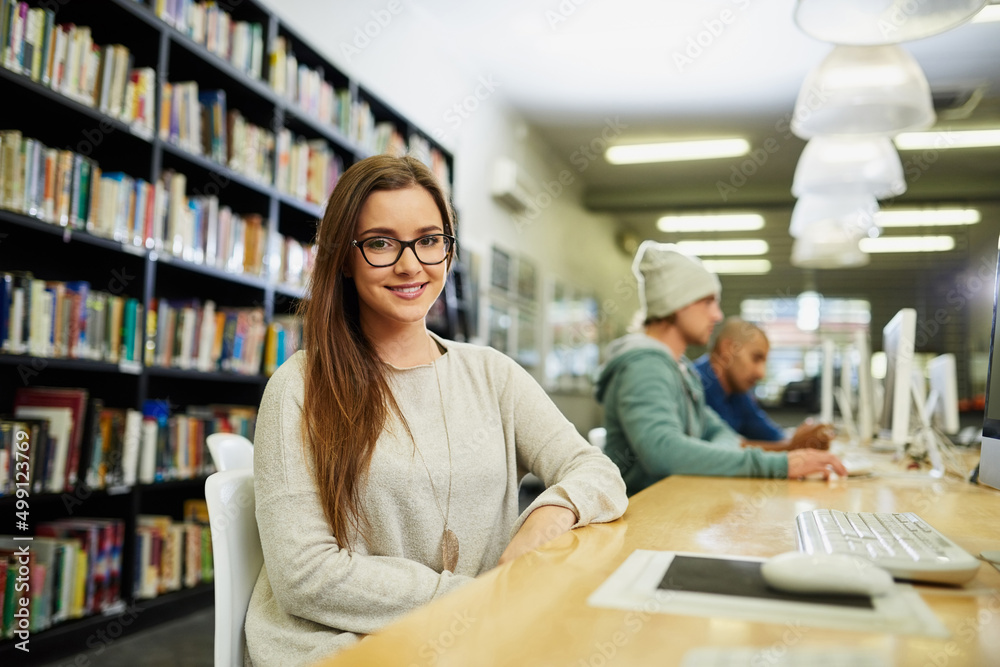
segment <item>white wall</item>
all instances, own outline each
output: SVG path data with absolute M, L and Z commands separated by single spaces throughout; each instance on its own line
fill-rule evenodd
M 586 212 L 579 203 L 582 177 L 578 163 L 570 164 L 568 155 L 555 155 L 504 101 L 504 82 L 470 61 L 465 54 L 450 52 L 448 34 L 442 34 L 432 19 L 404 0 L 361 2 L 304 0 L 263 0 L 318 51 L 451 150 L 455 154 L 454 199 L 461 225 L 460 236 L 464 248 L 480 255 L 481 314 L 486 312 L 490 249 L 494 244 L 516 255 L 530 257 L 537 265 L 543 281 L 557 278 L 598 298 L 604 336 L 621 333 L 638 304 L 629 268 L 630 260 L 615 244 L 616 227 L 610 217 Z M 513 158 L 531 178 L 538 211 L 518 220 L 490 196 L 494 162 L 499 155 Z M 560 396 L 566 412 L 582 431 L 597 423 L 592 401 Z M 480 332 L 486 331 L 484 314 L 480 319 Z

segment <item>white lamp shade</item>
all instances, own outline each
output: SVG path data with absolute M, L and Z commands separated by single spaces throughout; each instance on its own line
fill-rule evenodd
M 803 32 L 818 40 L 844 45 L 875 45 L 892 44 L 923 38 L 943 32 L 959 25 L 975 16 L 985 4 L 987 0 L 798 0 L 794 15 L 795 22 Z
M 904 194 L 906 186 L 902 165 L 897 151 L 889 138 L 884 136 L 866 136 L 835 135 L 815 137 L 808 142 L 798 162 L 791 190 L 794 196 L 801 197 L 807 194 L 835 194 L 852 193 L 871 194 L 879 200 Z
M 924 129 L 933 124 L 935 117 L 929 85 L 918 63 L 901 46 L 838 46 L 809 73 L 800 91 L 791 123 L 791 132 L 807 140 L 819 135 L 893 135 L 906 130 Z
M 877 202 L 872 194 L 852 193 L 839 195 L 805 195 L 798 200 L 792 212 L 790 227 L 790 234 L 796 238 L 801 238 L 816 224 L 829 222 L 834 223 L 844 230 L 859 238 L 868 235 L 875 228 L 874 215 L 879 209 Z
M 867 265 L 870 260 L 870 256 L 859 249 L 859 236 L 847 230 L 837 222 L 832 220 L 825 220 L 811 224 L 802 236 L 795 240 L 792 247 L 791 264 L 796 267 L 818 269 L 851 268 Z

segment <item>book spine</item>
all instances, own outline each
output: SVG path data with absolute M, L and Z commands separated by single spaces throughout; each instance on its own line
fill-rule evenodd
M 135 361 L 135 344 L 136 328 L 137 324 L 136 317 L 138 302 L 136 299 L 128 298 L 125 304 L 123 332 L 124 345 L 123 358 L 124 361 Z

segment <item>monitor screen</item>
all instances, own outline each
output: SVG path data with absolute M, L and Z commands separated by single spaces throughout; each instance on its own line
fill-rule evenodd
M 960 426 L 959 419 L 956 358 L 951 352 L 934 357 L 928 364 L 928 370 L 930 381 L 930 395 L 928 401 L 931 412 L 928 416 L 935 427 L 946 433 L 958 433 Z
M 916 313 L 914 309 L 905 308 L 899 311 L 883 329 L 883 347 L 886 358 L 886 370 L 884 382 L 884 401 L 881 419 L 882 437 L 890 440 L 897 445 L 905 445 L 909 439 L 910 421 L 912 374 L 916 328 Z
M 874 388 L 871 367 L 870 340 L 867 332 L 858 330 L 855 334 L 854 345 L 858 355 L 858 406 L 857 415 L 859 436 L 863 442 L 870 442 L 875 430 L 874 425 L 875 406 L 873 402 L 874 398 Z
M 998 259 L 998 267 L 995 285 L 989 373 L 987 379 L 986 400 L 979 479 L 981 483 L 1000 489 L 1000 328 L 997 321 L 998 302 L 1000 302 L 1000 259 Z
M 1000 299 L 1000 272 L 998 272 L 997 296 L 995 298 L 993 332 L 990 357 L 990 368 L 988 377 L 986 411 L 985 417 L 988 422 L 994 422 L 991 426 L 993 430 L 992 437 L 1000 437 L 1000 361 L 997 356 L 1000 352 L 1000 329 L 997 325 L 997 308 L 996 299 Z

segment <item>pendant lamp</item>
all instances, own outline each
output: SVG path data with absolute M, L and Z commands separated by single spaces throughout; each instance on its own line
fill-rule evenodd
M 884 45 L 925 38 L 951 29 L 974 17 L 987 4 L 985 0 L 798 0 L 794 14 L 795 23 L 805 33 L 818 40 L 843 45 Z
M 875 135 L 867 136 L 831 135 L 815 137 L 808 142 L 799 159 L 792 184 L 792 194 L 797 197 L 813 194 L 830 195 L 855 193 L 872 195 L 878 199 L 886 199 L 903 194 L 906 190 L 903 168 L 897 151 L 888 137 Z
M 820 135 L 850 134 L 855 135 L 894 135 L 902 131 L 924 129 L 932 125 L 935 119 L 929 85 L 923 72 L 912 56 L 899 46 L 837 46 L 807 76 L 797 99 L 791 125 L 792 132 L 801 138 L 808 139 Z
M 805 233 L 794 241 L 790 263 L 795 267 L 819 269 L 852 268 L 868 265 L 870 256 L 859 249 L 859 236 L 847 230 L 835 220 L 824 220 L 810 224 Z
M 802 196 L 797 202 L 792 213 L 789 234 L 796 238 L 803 238 L 816 223 L 831 222 L 858 238 L 876 233 L 878 229 L 874 221 L 874 215 L 880 209 L 874 195 L 861 193 L 849 193 L 837 195 L 824 195 L 810 194 Z

